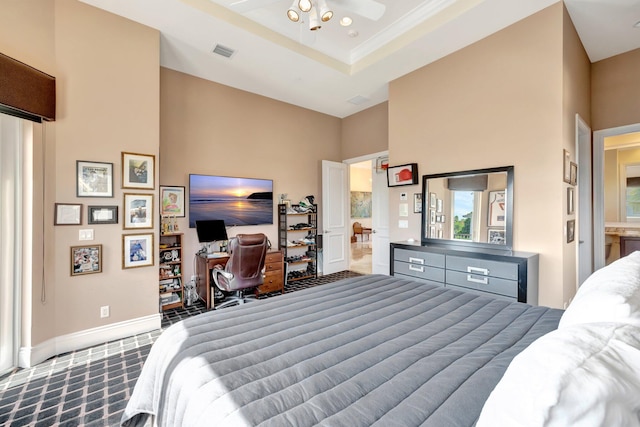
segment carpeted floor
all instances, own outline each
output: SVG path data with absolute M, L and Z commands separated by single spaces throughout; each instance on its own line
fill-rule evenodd
M 183 319 L 206 311 L 202 303 L 197 303 L 190 307 L 170 310 L 163 312 L 162 329 L 56 356 L 32 368 L 18 369 L 0 378 L 0 426 L 117 426 L 152 344 L 165 328 Z M 346 271 L 290 283 L 285 288 L 285 293 L 292 292 L 350 277 L 360 276 L 357 272 Z M 274 297 L 280 294 L 266 296 Z

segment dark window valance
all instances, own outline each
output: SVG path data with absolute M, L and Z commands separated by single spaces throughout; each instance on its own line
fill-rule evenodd
M 13 115 L 38 122 L 42 120 L 51 121 L 55 120 L 56 101 L 55 78 L 12 58 L 0 53 L 0 112 Z
M 450 190 L 463 191 L 483 191 L 487 189 L 488 180 L 488 176 L 485 174 L 481 175 L 474 175 L 464 176 L 460 177 L 448 178 L 447 188 Z

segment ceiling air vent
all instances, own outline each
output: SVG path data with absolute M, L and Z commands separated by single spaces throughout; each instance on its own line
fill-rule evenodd
M 360 105 L 366 102 L 370 101 L 371 100 L 363 96 L 358 95 L 348 100 L 349 103 L 356 105 Z
M 216 44 L 216 45 L 213 50 L 213 53 L 220 55 L 226 58 L 230 58 L 235 54 L 235 50 L 219 44 Z

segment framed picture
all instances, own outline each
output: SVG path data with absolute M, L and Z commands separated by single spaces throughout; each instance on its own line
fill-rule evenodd
M 422 211 L 422 194 L 420 193 L 414 193 L 414 213 L 421 213 Z
M 161 201 L 160 214 L 162 216 L 168 216 L 185 217 L 185 186 L 164 186 L 160 185 L 160 197 Z
M 430 193 L 429 196 L 430 200 L 429 203 L 429 207 L 432 209 L 436 209 L 437 202 L 437 198 L 436 193 Z
M 118 224 L 118 206 L 88 206 L 88 224 Z
M 430 224 L 435 224 L 436 222 L 436 217 L 435 210 L 430 210 Z
M 149 189 L 151 190 L 155 188 L 154 180 L 155 172 L 155 156 L 135 153 L 122 152 L 122 188 Z
M 435 226 L 429 226 L 429 236 L 427 236 L 431 238 L 435 238 L 437 237 L 436 230 Z
M 575 238 L 575 220 L 568 220 L 567 223 L 567 243 L 573 242 Z
M 571 171 L 570 170 L 571 166 L 570 153 L 565 149 L 563 149 L 563 181 L 567 183 L 571 183 L 571 174 L 570 176 Z
M 376 173 L 382 173 L 386 172 L 389 166 L 389 162 L 388 157 L 384 156 L 386 157 L 378 157 L 376 160 Z
M 352 191 L 350 193 L 350 202 L 351 218 L 370 218 L 372 213 L 372 192 Z
M 440 214 L 440 221 L 441 223 L 445 223 L 446 221 L 446 215 L 442 214 L 441 216 Z
M 388 187 L 391 187 L 407 185 L 414 185 L 418 183 L 418 172 L 417 163 L 408 164 L 391 167 L 387 168 Z
M 55 203 L 54 220 L 54 225 L 82 225 L 82 204 L 75 204 Z
M 98 244 L 99 245 L 79 246 L 71 247 L 71 276 L 89 274 L 102 272 L 102 245 Z
M 568 187 L 567 190 L 567 214 L 574 214 L 575 209 L 574 204 L 574 188 L 572 187 Z
M 102 197 L 104 198 L 113 197 L 113 163 L 94 162 L 84 161 L 76 161 L 76 191 L 77 197 Z
M 488 232 L 488 243 L 495 244 L 499 244 L 503 245 L 506 243 L 505 238 L 505 230 L 503 229 L 489 229 Z
M 570 165 L 570 184 L 575 186 L 576 184 L 577 186 L 577 164 L 573 162 L 571 162 Z
M 123 269 L 140 267 L 151 266 L 154 264 L 153 257 L 154 250 L 153 241 L 153 233 L 147 234 L 139 234 L 123 235 Z
M 137 194 L 125 193 L 123 203 L 123 229 L 140 229 L 153 228 L 153 194 Z
M 438 213 L 442 213 L 443 209 L 443 200 L 441 199 L 437 199 L 436 204 L 436 212 Z
M 506 212 L 505 210 L 506 206 L 505 193 L 505 189 L 500 191 L 489 191 L 488 212 L 488 227 L 504 227 L 506 223 Z

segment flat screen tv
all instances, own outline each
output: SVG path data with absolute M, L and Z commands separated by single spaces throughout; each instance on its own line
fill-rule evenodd
M 195 227 L 195 222 L 201 220 L 223 220 L 227 227 L 234 226 L 273 224 L 273 180 L 190 174 L 189 179 L 189 224 L 191 228 Z

